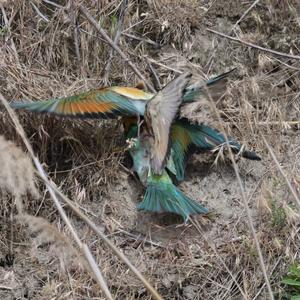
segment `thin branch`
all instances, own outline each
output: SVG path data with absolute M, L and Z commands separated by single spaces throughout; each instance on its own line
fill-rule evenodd
M 131 39 L 133 39 L 147 43 L 152 45 L 157 48 L 161 48 L 161 45 L 148 38 L 144 38 L 140 37 L 130 34 L 126 33 L 127 32 L 122 32 L 122 36 L 123 35 Z
M 0 291 L 1 289 L 4 290 L 13 290 L 13 288 L 8 286 L 0 285 Z
M 268 143 L 264 135 L 262 133 L 261 136 L 271 156 L 280 172 L 284 178 L 286 182 L 288 187 L 292 194 L 300 210 L 300 200 L 297 194 L 297 193 L 291 184 L 288 178 L 284 172 L 282 167 L 278 161 L 274 153 L 274 152 Z
M 31 1 L 30 2 L 30 3 L 33 7 L 36 12 L 44 21 L 48 23 L 50 21 L 46 16 L 42 14 L 36 5 Z
M 75 7 L 74 0 L 72 0 L 71 3 L 70 7 L 70 11 L 71 19 L 73 27 L 73 32 L 74 44 L 76 56 L 78 63 L 81 63 L 81 59 L 79 45 L 79 30 L 77 24 L 77 20 L 76 22 L 77 17 Z
M 127 11 L 128 4 L 128 0 L 123 0 L 123 2 L 121 6 L 117 27 L 114 40 L 113 42 L 115 46 L 118 46 L 121 35 L 123 28 L 124 19 Z M 103 80 L 105 85 L 107 84 L 109 76 L 112 59 L 114 55 L 114 48 L 110 48 L 109 55 L 108 59 L 102 73 L 104 74 L 104 78 Z
M 265 121 L 251 122 L 251 124 L 260 125 L 264 126 L 265 125 L 281 125 L 285 127 L 288 127 L 294 125 L 300 125 L 300 120 L 298 121 Z
M 63 8 L 65 6 L 60 5 L 49 0 L 43 0 L 43 2 L 47 3 L 55 7 L 59 8 Z
M 246 45 L 253 48 L 259 49 L 259 50 L 274 54 L 275 55 L 286 57 L 288 58 L 300 60 L 300 56 L 289 54 L 266 48 L 250 43 L 237 38 L 232 37 L 223 33 L 210 29 L 207 28 L 206 30 L 215 34 L 223 37 Z
M 257 5 L 260 0 L 257 0 L 253 2 L 251 6 L 250 4 L 250 6 L 243 14 L 240 18 L 234 25 L 230 31 L 229 34 L 233 31 L 234 31 L 237 26 L 245 17 L 252 9 L 253 7 Z
M 154 59 L 147 57 L 147 58 L 149 61 L 150 62 L 155 64 L 161 67 L 174 72 L 180 74 L 181 74 L 184 72 L 177 69 L 172 68 L 159 62 L 154 60 Z
M 88 262 L 90 267 L 95 275 L 107 299 L 112 300 L 113 300 L 113 298 L 102 274 L 97 264 L 96 263 L 94 258 L 90 250 L 86 244 L 82 244 L 82 250 Z
M 140 242 L 142 243 L 151 245 L 156 247 L 165 248 L 161 243 L 157 242 L 153 242 L 153 241 L 146 238 L 146 237 L 139 233 L 138 235 L 134 234 L 130 232 L 128 232 L 122 229 L 118 229 L 118 230 L 119 231 L 114 234 L 119 234 L 119 233 L 124 235 L 132 239 L 136 242 Z
M 100 26 L 85 7 L 81 5 L 80 4 L 79 8 L 82 13 L 104 39 L 119 55 L 123 58 L 137 75 L 146 85 L 151 92 L 155 92 L 155 91 L 151 84 L 148 83 L 145 78 L 138 69 L 133 62 L 129 59 L 128 58 L 120 48 L 116 45 L 114 43 L 111 39 L 107 34 Z
M 65 222 L 78 246 L 82 251 L 89 265 L 91 270 L 97 281 L 100 287 L 104 293 L 107 299 L 112 300 L 113 298 L 98 266 L 90 251 L 86 245 L 82 243 L 75 229 L 68 218 L 57 197 L 52 187 L 51 183 L 48 179 L 46 174 L 41 164 L 35 155 L 32 147 L 21 125 L 17 116 L 1 93 L 0 94 L 0 99 L 5 107 L 13 122 L 15 126 L 16 130 L 21 137 L 28 151 L 29 152 L 41 178 L 42 178 L 45 183 L 51 197 L 55 205 L 61 216 Z

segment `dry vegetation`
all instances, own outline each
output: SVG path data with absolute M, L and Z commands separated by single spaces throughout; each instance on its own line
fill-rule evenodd
M 118 22 L 124 1 L 0 0 L 0 92 L 9 100 L 23 99 L 38 100 L 69 95 L 108 83 L 110 85 L 134 85 L 140 80 L 121 57 L 114 53 L 78 9 L 82 3 L 114 41 L 117 31 L 121 32 L 118 45 L 156 89 L 163 85 L 180 71 L 190 69 L 197 78 L 205 78 L 237 67 L 228 84 L 228 90 L 218 106 L 222 122 L 228 133 L 256 150 L 263 158 L 262 162 L 239 161 L 239 172 L 271 286 L 276 299 L 289 299 L 282 278 L 292 263 L 299 263 L 299 209 L 293 196 L 261 135 L 265 136 L 290 184 L 300 198 L 300 89 L 300 61 L 254 49 L 207 32 L 206 27 L 228 34 L 252 3 L 245 1 L 167 0 L 129 1 L 122 22 Z M 136 205 L 142 194 L 142 188 L 130 173 L 120 124 L 116 121 L 88 120 L 70 120 L 19 112 L 19 117 L 35 153 L 51 178 L 65 195 L 74 201 L 77 205 L 150 281 L 164 299 L 270 299 L 259 261 L 258 255 L 235 173 L 229 161 L 214 165 L 216 155 L 194 155 L 187 168 L 187 177 L 180 187 L 194 199 L 201 200 L 214 212 L 209 218 L 198 217 L 194 225 L 184 226 L 172 216 L 136 212 Z M 0 127 L 0 181 L 1 191 L 0 214 L 0 299 L 104 299 L 97 283 L 86 270 L 76 244 L 72 242 L 70 231 L 57 211 L 42 181 L 34 178 L 34 170 L 28 158 L 20 149 L 26 150 L 6 110 L 2 107 Z M 300 6 L 297 0 L 264 0 L 257 3 L 234 28 L 233 36 L 260 46 L 289 54 L 300 55 Z M 81 240 L 89 246 L 101 269 L 114 299 L 150 299 L 151 297 L 143 285 L 83 221 L 65 207 L 69 218 L 75 227 Z M 210 121 L 220 128 L 219 121 L 210 110 Z M 108 57 L 112 57 L 110 66 L 105 68 Z

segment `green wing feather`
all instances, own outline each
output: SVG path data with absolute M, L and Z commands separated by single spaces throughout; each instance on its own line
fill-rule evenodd
M 146 102 L 154 96 L 152 95 L 134 88 L 120 87 L 111 87 L 107 88 L 97 89 L 80 94 L 59 99 L 33 102 L 13 102 L 9 105 L 16 109 L 23 109 L 35 112 L 43 113 L 47 113 L 65 116 L 84 118 L 112 118 L 118 116 L 130 116 L 143 115 L 144 113 Z
M 187 155 L 192 148 L 196 148 L 203 151 L 207 151 L 212 150 L 221 145 L 225 144 L 226 142 L 224 135 L 212 127 L 201 124 L 192 124 L 186 119 L 179 119 L 174 122 L 172 126 L 171 133 L 171 139 L 173 152 L 173 159 L 177 173 L 175 177 L 179 180 L 183 180 L 184 176 L 185 163 Z M 253 151 L 242 150 L 241 156 L 253 160 L 261 160 L 259 156 Z M 229 143 L 234 153 L 239 153 L 243 147 L 233 139 L 229 137 Z

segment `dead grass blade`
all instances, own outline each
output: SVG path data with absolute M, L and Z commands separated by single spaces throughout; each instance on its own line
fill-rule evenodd
M 238 25 L 245 17 L 252 9 L 252 7 L 253 9 L 255 5 L 256 6 L 260 0 L 255 0 L 250 6 L 243 14 L 239 19 L 234 25 L 230 31 L 229 34 L 235 30 L 235 29 Z
M 13 50 L 15 58 L 19 67 L 21 66 L 20 64 L 20 60 L 14 40 L 12 36 L 9 37 L 9 38 L 11 45 L 11 47 Z M 0 6 L 2 14 L 5 24 L 10 31 L 10 25 L 7 17 L 6 12 L 3 6 L 0 1 Z M 7 39 L 8 41 L 8 38 Z
M 252 43 L 247 42 L 237 38 L 232 37 L 223 33 L 210 29 L 207 28 L 206 30 L 210 32 L 228 39 L 231 40 L 235 41 L 253 48 L 280 56 L 288 58 L 300 60 L 300 56 L 289 54 L 281 52 L 275 50 L 269 49 L 256 45 Z
M 111 39 L 95 20 L 86 8 L 82 5 L 80 5 L 79 8 L 82 13 L 87 19 L 94 27 L 97 31 L 113 49 L 123 58 L 137 75 L 146 85 L 151 92 L 155 92 L 155 91 L 151 84 L 147 82 L 147 81 L 136 66 L 135 65 L 125 54 Z
M 223 266 L 226 270 L 238 288 L 244 299 L 248 299 L 247 296 L 238 282 L 236 278 L 232 272 L 230 270 L 218 252 L 214 244 L 208 239 L 196 220 L 190 219 L 191 222 L 199 233 L 204 238 L 206 242 L 213 251 L 217 257 L 220 261 Z
M 280 172 L 285 180 L 289 189 L 291 192 L 295 200 L 295 201 L 299 208 L 300 210 L 300 200 L 296 192 L 291 183 L 284 172 L 282 167 L 278 161 L 274 153 L 274 152 L 268 143 L 264 135 L 261 132 L 261 136 L 269 152 L 277 167 Z
M 0 92 L 0 99 L 8 112 L 15 126 L 17 131 L 21 137 L 28 150 L 39 173 L 41 177 L 44 181 L 51 197 L 56 207 L 69 229 L 74 239 L 79 247 L 83 252 L 92 272 L 96 279 L 100 287 L 104 293 L 107 299 L 113 299 L 111 294 L 99 268 L 89 249 L 86 245 L 82 243 L 75 229 L 68 218 L 48 180 L 44 170 L 38 159 L 35 157 L 34 152 L 16 115 L 9 105 L 7 101 Z

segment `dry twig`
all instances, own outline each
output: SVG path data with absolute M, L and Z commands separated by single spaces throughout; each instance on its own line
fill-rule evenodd
M 240 18 L 234 25 L 230 31 L 229 33 L 230 33 L 235 30 L 235 29 L 240 22 L 244 19 L 247 14 L 251 11 L 253 7 L 257 5 L 260 0 L 257 0 L 253 2 L 250 6 L 243 14 Z
M 259 50 L 274 54 L 275 55 L 286 57 L 288 58 L 300 60 L 300 56 L 289 54 L 266 48 L 256 45 L 252 43 L 247 42 L 237 38 L 232 37 L 223 33 L 210 29 L 207 28 L 206 30 L 215 34 L 240 43 Z
M 121 34 L 131 39 L 137 40 L 143 42 L 147 43 L 154 46 L 156 48 L 160 48 L 161 46 L 161 45 L 155 42 L 148 38 L 144 38 L 136 36 L 132 34 L 129 34 L 125 32 L 121 32 L 123 33 Z
M 123 27 L 124 19 L 127 9 L 128 5 L 128 0 L 123 0 L 120 11 L 119 18 L 115 35 L 114 41 L 113 41 L 115 46 L 118 46 L 122 31 Z M 108 59 L 105 66 L 103 70 L 103 74 L 104 78 L 103 80 L 105 85 L 107 85 L 108 81 L 111 64 L 114 53 L 114 48 L 110 48 L 109 55 Z

